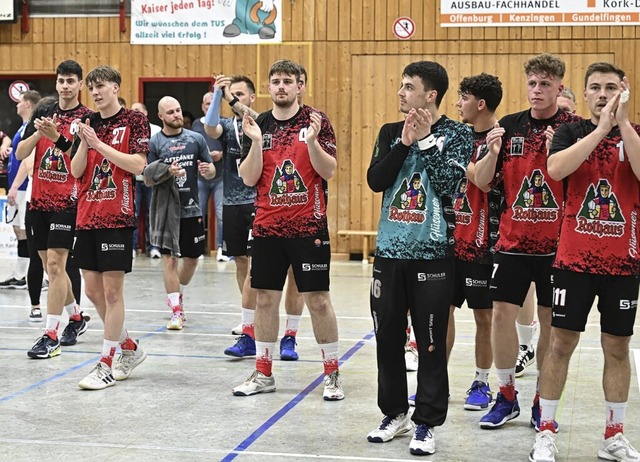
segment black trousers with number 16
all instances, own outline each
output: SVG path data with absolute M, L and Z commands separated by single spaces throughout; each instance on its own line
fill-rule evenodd
M 406 367 L 404 359 L 407 321 L 407 312 L 410 312 L 418 347 L 419 361 L 415 407 L 412 419 L 419 424 L 426 424 L 431 427 L 442 425 L 446 420 L 449 390 L 446 353 L 446 342 L 450 304 L 452 299 L 454 283 L 454 272 L 453 259 L 426 260 L 401 260 L 375 257 L 370 297 L 370 304 L 377 343 L 378 389 L 378 405 L 384 415 L 393 417 L 408 412 Z

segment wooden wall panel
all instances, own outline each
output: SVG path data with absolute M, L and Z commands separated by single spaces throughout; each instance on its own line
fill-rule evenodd
M 336 238 L 337 229 L 376 229 L 381 194 L 371 194 L 366 184 L 366 173 L 377 132 L 383 123 L 400 119 L 397 95 L 403 66 L 418 59 L 435 59 L 448 69 L 451 86 L 442 103 L 441 111 L 456 120 L 457 84 L 462 77 L 485 71 L 500 76 L 504 87 L 504 100 L 498 112 L 502 115 L 527 107 L 522 63 L 532 55 L 545 51 L 560 54 L 567 63 L 566 82 L 578 96 L 578 113 L 586 114 L 586 108 L 582 99 L 583 73 L 590 62 L 607 59 L 626 69 L 633 84 L 638 81 L 631 63 L 640 62 L 640 48 L 636 43 L 640 27 L 535 27 L 441 28 L 437 22 L 439 11 L 438 3 L 407 0 L 292 0 L 282 2 L 283 43 L 251 46 L 167 45 L 148 46 L 130 45 L 130 30 L 120 33 L 118 17 L 29 18 L 29 33 L 21 33 L 20 23 L 0 25 L 0 55 L 11 57 L 0 62 L 0 74 L 51 73 L 63 59 L 76 59 L 88 71 L 98 65 L 109 64 L 119 68 L 123 75 L 121 94 L 129 104 L 138 100 L 138 80 L 143 77 L 208 77 L 217 73 L 248 75 L 255 81 L 259 95 L 256 110 L 267 110 L 271 104 L 266 85 L 268 68 L 276 59 L 287 58 L 303 62 L 310 75 L 305 102 L 327 113 L 333 124 L 338 141 L 338 171 L 330 181 L 329 220 L 335 252 L 359 252 L 359 239 Z M 392 31 L 393 22 L 400 16 L 410 16 L 416 23 L 415 37 L 405 41 L 396 40 Z M 640 122 L 640 91 L 632 92 L 632 119 Z M 84 89 L 81 100 L 91 105 L 89 96 Z

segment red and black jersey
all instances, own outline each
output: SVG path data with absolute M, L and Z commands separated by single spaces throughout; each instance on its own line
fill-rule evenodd
M 306 142 L 306 132 L 311 123 L 310 116 L 314 111 L 322 116 L 321 129 L 317 139 L 322 149 L 331 156 L 336 157 L 336 141 L 334 131 L 327 116 L 314 108 L 305 105 L 289 120 L 276 120 L 270 110 L 257 116 L 256 122 L 262 131 L 263 141 L 263 172 L 257 184 L 256 213 L 253 228 L 253 235 L 257 237 L 278 237 L 291 238 L 315 236 L 326 234 L 328 230 L 326 211 L 328 190 L 326 181 L 316 172 L 311 163 Z M 242 160 L 248 155 L 251 145 L 251 138 L 244 136 Z
M 640 210 L 640 182 L 632 170 L 618 127 L 614 127 L 576 170 L 565 178 L 565 204 L 559 243 L 554 266 L 561 269 L 585 273 L 623 276 L 638 275 L 640 270 L 638 254 L 638 214 Z M 585 120 L 580 122 L 562 125 L 555 132 L 550 155 L 570 147 L 597 128 L 591 121 Z M 640 134 L 640 125 L 632 124 L 634 129 Z
M 488 264 L 492 262 L 492 255 L 490 251 L 491 243 L 489 237 L 490 229 L 489 210 L 489 201 L 488 194 L 484 192 L 465 177 L 458 184 L 457 192 L 452 198 L 456 219 L 454 234 L 456 240 L 455 247 L 455 257 L 464 261 Z M 487 132 L 477 132 L 473 131 L 474 149 L 471 162 L 475 162 L 487 152 L 486 139 Z
M 87 165 L 84 173 L 78 181 L 79 187 L 79 196 L 76 230 L 134 227 L 135 223 L 134 192 L 134 175 L 110 162 L 94 149 L 89 147 L 87 155 Z M 90 116 L 90 124 L 94 129 L 98 138 L 107 144 L 123 153 L 147 155 L 149 148 L 150 127 L 147 117 L 142 113 L 123 108 L 115 115 L 104 119 L 97 112 Z M 73 149 L 75 153 L 79 144 L 78 139 Z
M 506 130 L 502 140 L 502 146 L 496 168 L 497 174 L 502 174 L 504 190 L 505 209 L 500 218 L 499 237 L 495 248 L 499 252 L 535 255 L 552 255 L 556 251 L 562 211 L 563 183 L 552 180 L 547 173 L 546 165 L 547 151 L 545 130 L 549 125 L 554 129 L 563 123 L 583 120 L 576 115 L 560 110 L 552 117 L 544 120 L 534 119 L 528 110 L 503 117 L 498 124 Z
M 70 173 L 70 156 L 60 151 L 51 140 L 43 136 L 38 142 L 35 149 L 33 180 L 30 208 L 35 210 L 46 211 L 53 211 L 76 210 L 77 192 L 76 180 Z M 72 141 L 71 125 L 74 120 L 79 119 L 84 120 L 93 112 L 81 104 L 71 110 L 61 110 L 57 102 L 53 104 L 41 106 L 35 112 L 25 130 L 23 137 L 25 139 L 34 134 L 36 130 L 33 123 L 35 119 L 56 116 L 58 124 L 58 133 Z

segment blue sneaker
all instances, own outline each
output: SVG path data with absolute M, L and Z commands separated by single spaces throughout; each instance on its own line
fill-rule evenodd
M 471 387 L 467 392 L 467 397 L 464 405 L 464 409 L 469 410 L 486 410 L 493 399 L 493 394 L 488 383 L 478 381 L 474 381 Z
M 408 402 L 410 406 L 414 406 L 415 408 L 415 402 L 416 396 L 415 394 L 408 396 Z
M 499 392 L 496 399 L 495 403 L 490 411 L 481 418 L 479 423 L 481 428 L 486 429 L 494 429 L 502 427 L 507 421 L 514 419 L 519 416 L 520 410 L 517 398 L 517 391 L 516 394 L 516 398 L 512 401 L 508 401 L 503 394 Z
M 246 334 L 242 334 L 237 340 L 236 344 L 224 350 L 224 354 L 230 356 L 237 357 L 256 356 L 256 351 L 255 340 Z
M 293 361 L 298 360 L 299 356 L 297 352 L 295 351 L 296 343 L 295 337 L 291 336 L 285 336 L 281 339 L 280 346 L 280 356 L 281 360 L 289 361 Z
M 530 422 L 531 426 L 535 428 L 536 432 L 540 432 L 540 417 L 541 419 L 539 404 L 534 404 L 531 409 L 531 417 Z M 554 421 L 555 429 L 555 433 L 557 433 L 559 429 L 558 421 Z

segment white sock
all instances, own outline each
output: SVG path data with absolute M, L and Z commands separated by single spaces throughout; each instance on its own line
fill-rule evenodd
M 187 286 L 187 285 L 180 284 L 180 290 L 179 288 L 180 294 L 184 294 L 185 290 Z
M 167 294 L 168 298 L 170 304 L 172 308 L 178 306 L 179 306 L 180 302 L 179 303 L 180 293 L 176 292 L 175 292 Z
M 516 322 L 516 327 L 518 338 L 519 345 L 526 345 L 530 350 L 533 346 L 532 343 L 533 337 L 535 330 L 534 324 L 528 325 L 524 325 Z
M 549 400 L 540 398 L 539 407 L 540 405 L 540 423 L 541 427 L 545 422 L 554 422 L 556 417 L 557 408 L 560 400 Z M 555 429 L 555 422 L 553 426 Z
M 78 310 L 76 303 L 75 305 L 75 301 L 72 301 L 71 303 L 64 306 L 65 309 L 69 316 L 70 317 L 77 313 L 79 313 L 79 308 Z
M 490 369 L 483 369 L 477 368 L 476 371 L 475 378 L 474 380 L 488 384 L 488 379 L 490 371 Z
M 14 273 L 14 277 L 19 280 L 25 279 L 30 259 L 25 257 L 17 257 L 17 261 L 16 266 Z
M 291 336 L 295 337 L 299 328 L 300 321 L 302 316 L 300 315 L 293 315 L 287 314 L 286 319 L 285 331 L 285 335 Z
M 241 310 L 242 324 L 243 326 L 248 325 L 246 326 L 252 325 L 254 324 L 255 314 L 255 310 L 248 309 L 246 308 L 242 308 Z

